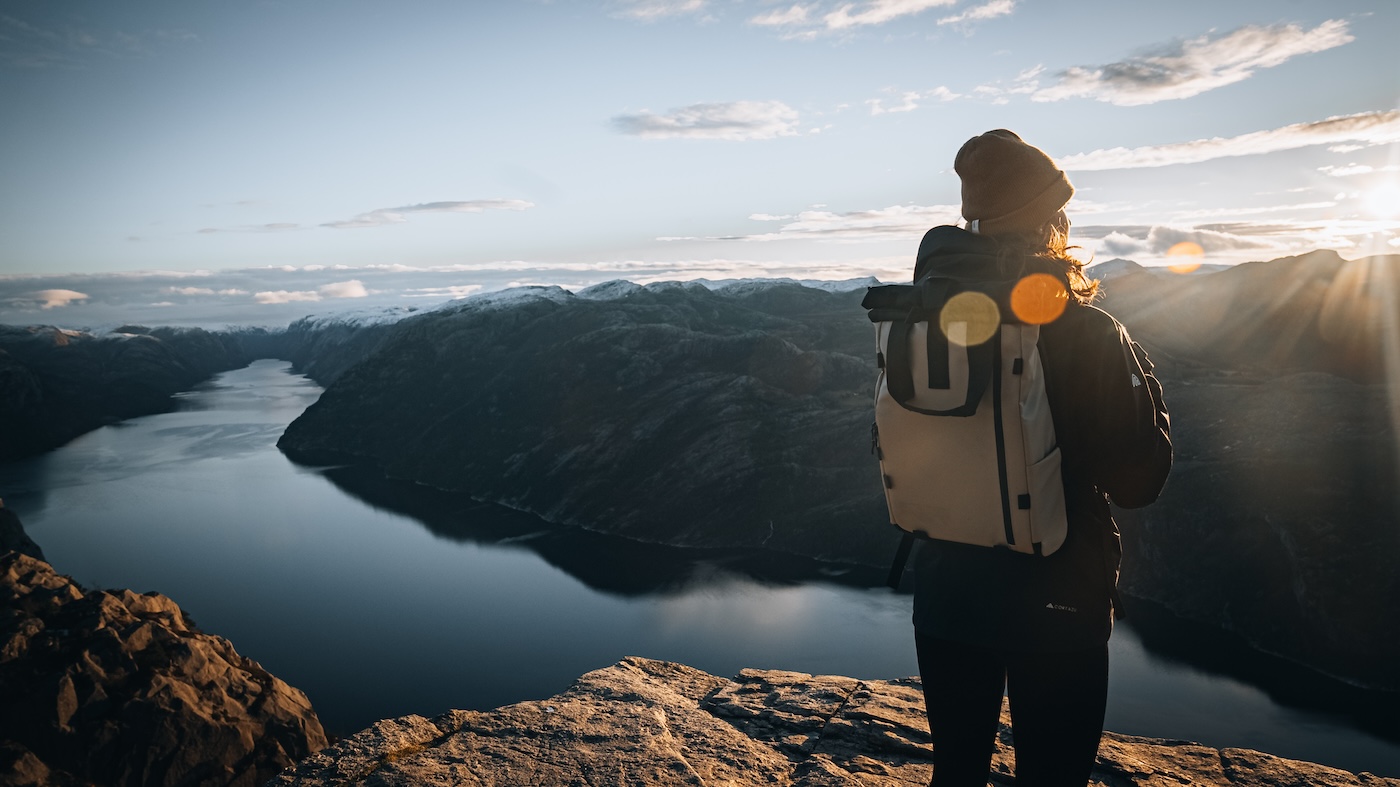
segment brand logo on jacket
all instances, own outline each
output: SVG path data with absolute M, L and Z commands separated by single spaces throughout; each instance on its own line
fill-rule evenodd
M 1132 387 L 1136 388 L 1141 386 L 1142 382 L 1140 378 L 1134 373 L 1131 374 Z
M 1076 607 L 1066 605 L 1058 604 L 1052 602 L 1046 604 L 1044 608 L 1060 611 L 1075 613 L 1078 611 Z

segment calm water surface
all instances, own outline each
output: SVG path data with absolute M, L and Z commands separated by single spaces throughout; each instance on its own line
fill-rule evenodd
M 558 693 L 581 674 L 632 655 L 679 661 L 725 677 L 749 666 L 887 679 L 916 674 L 909 598 L 877 587 L 880 578 L 837 574 L 816 564 L 652 547 L 557 529 L 526 515 L 348 471 L 298 467 L 274 448 L 283 428 L 319 395 L 321 389 L 280 362 L 262 360 L 183 395 L 181 410 L 100 429 L 36 460 L 0 466 L 0 492 L 56 567 L 89 587 L 127 587 L 169 594 L 206 630 L 227 637 L 243 653 L 309 695 L 328 730 L 344 736 L 382 718 L 414 713 L 432 716 L 451 708 L 483 709 Z M 1199 629 L 1137 613 L 1138 629 L 1122 624 L 1114 634 L 1108 728 L 1120 732 L 1240 747 L 1400 777 L 1400 733 L 1385 700 L 1321 682 Z

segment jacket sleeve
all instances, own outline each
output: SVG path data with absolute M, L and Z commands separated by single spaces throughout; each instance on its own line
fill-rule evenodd
M 1131 340 L 1123 326 L 1113 320 L 1114 334 L 1097 343 L 1091 367 L 1097 417 L 1091 440 L 1094 484 L 1116 504 L 1125 508 L 1143 507 L 1156 500 L 1166 481 L 1172 462 L 1169 416 L 1163 398 L 1161 385 L 1152 373 L 1153 366 L 1142 347 Z

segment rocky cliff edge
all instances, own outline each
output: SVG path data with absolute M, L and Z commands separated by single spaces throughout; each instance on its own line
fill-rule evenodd
M 173 600 L 155 593 L 138 594 L 129 590 L 87 590 L 54 570 L 24 533 L 16 517 L 0 503 L 0 717 L 0 784 L 63 787 L 82 785 L 257 785 L 328 742 L 306 696 L 237 652 L 226 639 L 201 632 Z
M 926 785 L 932 772 L 931 753 L 918 680 L 870 681 L 778 671 L 746 670 L 728 680 L 682 665 L 633 657 L 583 676 L 571 688 L 547 700 L 523 702 L 487 712 L 452 711 L 431 720 L 418 715 L 386 720 L 308 758 L 270 782 L 269 787 L 316 785 L 628 785 L 798 785 L 814 787 L 857 785 Z M 1243 749 L 1216 749 L 1188 742 L 1156 740 L 1106 733 L 1092 784 L 1108 787 L 1187 784 L 1274 787 L 1285 785 L 1400 787 L 1400 780 L 1347 772 Z M 1010 785 L 1013 761 L 1008 714 L 1004 708 L 991 782 Z

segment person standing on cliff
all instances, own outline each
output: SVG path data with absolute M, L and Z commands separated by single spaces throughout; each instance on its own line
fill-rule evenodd
M 984 255 L 989 279 L 1004 277 L 1007 271 L 1050 273 L 1066 288 L 1069 304 L 1056 320 L 1041 326 L 1039 344 L 1048 401 L 1061 454 L 1068 529 L 1063 546 L 1046 556 L 937 540 L 924 541 L 915 560 L 914 620 L 917 652 L 934 749 L 934 786 L 986 785 L 1004 692 L 1011 707 L 1017 787 L 1085 786 L 1096 759 L 1107 699 L 1108 640 L 1119 603 L 1116 588 L 1122 544 L 1108 504 L 1139 508 L 1154 501 L 1165 483 L 1172 459 L 1168 414 L 1146 355 L 1112 316 L 1090 305 L 1099 289 L 1069 252 L 1066 207 L 1074 189 L 1050 157 L 1008 130 L 998 129 L 969 139 L 958 152 L 953 166 L 960 178 L 965 228 L 935 227 L 920 244 L 914 276 L 916 282 L 948 259 Z

